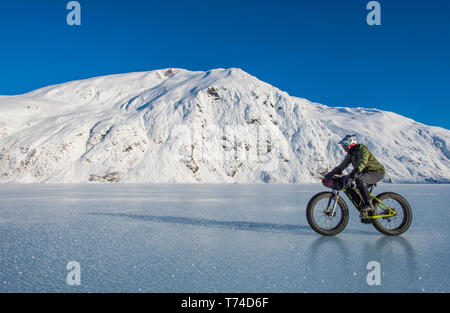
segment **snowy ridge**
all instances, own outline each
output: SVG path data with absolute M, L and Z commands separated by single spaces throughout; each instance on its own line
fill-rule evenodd
M 181 69 L 167 69 L 99 77 L 50 86 L 17 96 L 0 96 L 0 182 L 30 183 L 35 182 L 77 183 L 84 182 L 252 183 L 257 182 L 314 182 L 343 159 L 344 153 L 337 143 L 345 134 L 356 132 L 358 141 L 368 145 L 379 161 L 385 165 L 390 179 L 394 182 L 450 182 L 450 131 L 442 128 L 427 126 L 394 113 L 374 109 L 329 107 L 292 96 L 236 68 L 211 70 L 206 72 L 193 72 Z

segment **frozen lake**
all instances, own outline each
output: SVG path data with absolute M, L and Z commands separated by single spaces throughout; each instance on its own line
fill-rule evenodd
M 346 229 L 336 237 L 322 237 L 309 228 L 304 211 L 309 199 L 324 188 L 319 184 L 275 185 L 143 185 L 131 184 L 43 185 L 0 185 L 0 292 L 274 292 L 450 292 L 449 262 L 450 258 L 450 185 L 380 185 L 375 193 L 393 191 L 401 194 L 410 202 L 414 215 L 412 225 L 406 233 L 398 237 L 388 237 L 377 232 L 373 226 L 360 223 L 357 212 L 349 203 L 350 219 Z M 371 271 L 367 266 L 372 260 L 379 263 L 381 276 L 380 285 L 369 285 L 366 280 Z M 65 267 L 71 260 L 79 263 L 80 285 L 68 285 L 66 279 L 73 269 Z

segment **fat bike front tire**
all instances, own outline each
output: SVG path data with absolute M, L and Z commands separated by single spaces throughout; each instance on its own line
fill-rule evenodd
M 372 225 L 380 232 L 386 235 L 392 236 L 396 236 L 401 234 L 405 232 L 410 227 L 412 220 L 412 211 L 410 206 L 406 199 L 404 199 L 401 195 L 391 192 L 386 192 L 380 194 L 376 197 L 391 209 L 396 211 L 395 215 L 391 217 L 384 217 L 379 218 L 371 219 Z M 380 214 L 387 213 L 388 210 L 379 204 L 377 207 L 376 214 Z
M 347 225 L 349 218 L 349 213 L 348 208 L 344 200 L 339 195 L 336 205 L 336 210 L 334 215 L 330 214 L 335 202 L 335 195 L 331 192 L 321 192 L 312 197 L 307 206 L 306 215 L 310 227 L 316 232 L 325 236 L 332 236 L 341 232 Z

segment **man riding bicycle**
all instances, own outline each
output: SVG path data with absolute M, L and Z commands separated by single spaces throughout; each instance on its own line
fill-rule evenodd
M 325 175 L 325 177 L 331 177 L 335 175 L 340 174 L 351 164 L 353 165 L 353 169 L 346 177 L 346 183 L 348 184 L 353 181 L 355 181 L 356 185 L 362 196 L 363 202 L 361 206 L 361 211 L 367 214 L 374 211 L 368 186 L 374 184 L 382 179 L 385 174 L 385 169 L 383 165 L 378 162 L 378 161 L 370 151 L 366 145 L 357 143 L 355 139 L 356 134 L 352 135 L 348 135 L 343 139 L 339 143 L 347 153 L 345 159 L 336 167 L 332 171 Z

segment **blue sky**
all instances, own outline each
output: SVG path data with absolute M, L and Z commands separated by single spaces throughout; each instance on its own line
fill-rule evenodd
M 81 26 L 69 26 L 66 22 L 68 0 L 11 0 L 1 2 L 0 19 L 0 95 L 20 94 L 43 86 L 102 75 L 176 67 L 191 70 L 237 67 L 293 95 L 331 106 L 358 106 L 393 111 L 426 124 L 450 129 L 449 93 L 450 89 L 450 0 L 397 0 L 381 1 L 381 26 L 369 26 L 366 22 L 368 0 L 269 1 L 265 0 L 192 1 L 81 0 Z

